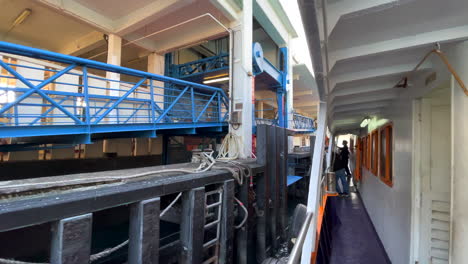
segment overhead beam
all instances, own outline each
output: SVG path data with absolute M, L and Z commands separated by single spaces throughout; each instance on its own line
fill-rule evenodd
M 294 103 L 293 106 L 296 107 L 309 107 L 316 106 L 320 103 L 317 101 L 306 101 L 308 102 L 304 102 Z
M 304 91 L 294 91 L 294 97 L 298 97 L 308 95 L 313 95 L 313 92 L 311 90 L 308 90 Z
M 283 24 L 281 20 L 278 16 L 268 0 L 257 0 L 253 2 L 253 13 L 255 18 L 265 30 L 268 34 L 279 47 L 287 45 L 289 38 L 289 32 Z
M 42 3 L 56 10 L 61 13 L 74 17 L 91 25 L 98 29 L 102 30 L 104 32 L 110 33 L 114 31 L 114 24 L 112 20 L 101 14 L 93 10 L 88 8 L 81 4 L 76 1 L 50 0 L 37 0 Z
M 280 0 L 268 0 L 268 1 L 272 7 L 279 19 L 282 23 L 290 35 L 291 38 L 297 38 L 298 36 L 297 32 L 296 31 L 289 18 L 288 14 L 287 14 L 283 5 Z
M 379 101 L 395 99 L 398 97 L 398 91 L 391 91 L 393 92 L 383 93 L 374 93 L 372 94 L 346 98 L 335 99 L 332 104 L 333 105 L 332 109 L 333 109 L 338 106 L 348 105 L 361 104 L 367 103 L 375 101 Z
M 83 36 L 69 43 L 58 52 L 60 53 L 75 56 L 79 56 L 94 49 L 102 46 L 106 44 L 103 33 L 98 31 L 94 31 Z
M 211 3 L 221 11 L 228 20 L 232 21 L 236 21 L 239 17 L 239 13 L 241 10 L 240 6 L 238 6 L 236 2 L 231 0 L 210 0 Z
M 390 89 L 394 89 L 395 84 L 397 83 L 396 81 L 388 80 L 389 81 L 384 81 L 376 83 L 364 84 L 363 85 L 359 84 L 353 85 L 343 85 L 342 88 L 339 86 L 333 91 L 332 95 L 332 99 L 336 97 L 345 96 L 357 95 L 363 93 L 373 92 L 378 91 L 385 91 Z
M 132 12 L 122 17 L 115 21 L 115 32 L 120 35 L 125 35 L 148 24 L 156 19 L 166 15 L 177 10 L 178 9 L 191 4 L 195 2 L 195 0 L 186 0 L 182 1 L 176 0 L 161 0 L 159 1 L 155 1 Z
M 391 100 L 386 100 L 382 101 L 370 102 L 366 104 L 352 105 L 348 105 L 336 107 L 333 111 L 334 113 L 347 112 L 351 112 L 361 110 L 365 111 L 370 110 L 377 108 L 383 108 L 388 106 L 391 104 Z
M 395 39 L 376 42 L 338 50 L 330 52 L 330 69 L 332 70 L 337 62 L 354 58 L 362 58 L 373 55 L 378 54 L 406 49 L 432 45 L 437 42 L 441 43 L 446 42 L 450 42 L 464 39 L 468 37 L 468 26 L 460 26 L 447 29 L 422 33 Z M 422 57 L 425 54 L 421 54 Z
M 404 75 L 412 71 L 418 63 L 416 60 L 416 62 L 407 64 L 387 66 L 387 67 L 372 68 L 359 71 L 353 71 L 344 73 L 334 76 L 330 76 L 331 82 L 331 91 L 333 92 L 336 87 L 341 83 L 353 82 L 381 77 L 390 76 L 399 76 Z M 418 70 L 418 72 L 430 70 L 433 64 L 429 61 L 424 62 Z M 397 83 L 393 83 L 392 86 L 396 84 Z
M 365 116 L 374 115 L 381 113 L 383 109 L 381 108 L 374 108 L 372 109 L 363 109 L 352 111 L 347 112 L 335 113 L 333 115 L 333 120 L 337 120 L 353 118 L 359 118 L 359 122 L 363 120 L 361 119 L 365 117 Z
M 382 8 L 382 6 L 389 6 L 398 2 L 400 2 L 396 0 L 356 0 L 352 1 L 338 1 L 332 4 L 327 4 L 326 8 L 327 12 L 327 26 L 328 38 L 336 26 L 341 17 L 345 16 L 354 15 L 358 15 L 359 12 L 372 12 L 373 9 L 378 10 Z M 323 13 L 321 8 L 319 14 L 319 19 L 320 23 L 323 23 Z M 323 31 L 323 26 L 321 26 L 320 29 L 321 30 L 320 34 L 322 41 L 324 36 Z

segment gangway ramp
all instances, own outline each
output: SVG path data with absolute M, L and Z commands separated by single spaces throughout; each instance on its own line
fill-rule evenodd
M 42 137 L 40 144 L 66 141 L 71 144 L 88 143 L 97 138 L 130 137 L 155 137 L 158 132 L 170 130 L 185 130 L 194 134 L 201 129 L 209 131 L 221 131 L 227 124 L 229 98 L 222 89 L 132 69 L 6 42 L 0 42 L 0 81 L 0 138 Z

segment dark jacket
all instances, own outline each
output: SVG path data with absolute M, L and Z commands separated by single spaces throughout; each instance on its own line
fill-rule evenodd
M 346 161 L 350 160 L 349 159 L 350 151 L 349 153 L 349 148 L 346 146 L 342 146 L 344 147 L 340 148 L 341 152 L 340 150 L 340 154 L 343 160 L 344 159 Z
M 334 157 L 333 170 L 335 172 L 342 169 L 346 169 L 345 168 L 347 165 L 348 161 L 346 158 L 346 161 L 343 157 L 342 153 L 334 153 L 335 159 Z

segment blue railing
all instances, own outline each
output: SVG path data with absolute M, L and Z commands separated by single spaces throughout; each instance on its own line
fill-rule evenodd
M 0 138 L 17 137 L 82 134 L 87 135 L 99 133 L 147 131 L 154 135 L 156 130 L 169 129 L 209 127 L 220 127 L 226 125 L 229 99 L 222 89 L 150 73 L 94 61 L 47 51 L 4 42 L 0 42 L 0 52 L 3 59 L 0 59 Z
M 180 78 L 185 78 L 217 71 L 225 70 L 229 69 L 229 54 L 221 54 L 221 55 L 210 57 L 203 59 L 183 64 L 173 65 L 173 76 Z
M 316 129 L 316 127 L 314 119 L 295 113 L 293 113 L 293 120 L 294 130 L 298 131 L 309 132 L 314 132 Z

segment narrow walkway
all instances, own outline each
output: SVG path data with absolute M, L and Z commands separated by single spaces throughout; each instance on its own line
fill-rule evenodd
M 382 246 L 379 238 L 368 215 L 360 197 L 355 193 L 351 193 L 351 196 L 346 198 L 334 197 L 330 197 L 330 204 L 334 216 L 338 218 L 337 224 L 332 231 L 332 243 L 330 264 L 383 264 L 390 263 L 385 251 Z

